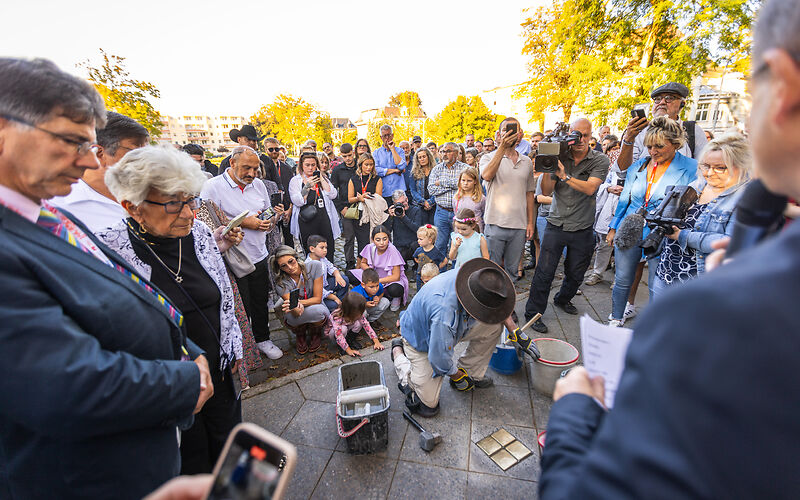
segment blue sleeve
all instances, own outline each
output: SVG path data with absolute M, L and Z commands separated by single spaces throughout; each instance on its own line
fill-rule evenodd
M 725 225 L 723 232 L 701 231 L 686 229 L 680 231 L 678 239 L 678 243 L 682 249 L 692 248 L 701 252 L 701 253 L 708 254 L 714 251 L 712 244 L 722 238 L 732 236 L 735 223 L 735 216 L 736 212 L 734 209 Z
M 434 377 L 450 375 L 456 372 L 457 368 L 452 359 L 452 350 L 454 345 L 455 335 L 451 328 L 440 321 L 434 320 L 431 325 L 431 332 L 429 342 L 428 359 L 433 369 Z
M 411 193 L 412 201 L 416 204 L 422 205 L 425 201 L 421 193 L 418 188 L 417 184 L 417 180 L 412 177 L 409 173 L 407 182 Z

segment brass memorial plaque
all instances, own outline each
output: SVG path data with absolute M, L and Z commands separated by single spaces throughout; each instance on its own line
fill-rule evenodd
M 480 448 L 480 449 L 490 456 L 498 451 L 502 448 L 500 444 L 491 436 L 487 436 L 475 444 Z
M 502 470 L 506 470 L 517 463 L 517 459 L 513 457 L 510 453 L 503 449 L 502 449 L 491 456 L 490 455 L 491 460 L 495 462 Z

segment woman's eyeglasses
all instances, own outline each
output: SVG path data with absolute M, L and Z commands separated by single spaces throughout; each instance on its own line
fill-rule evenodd
M 715 173 L 719 175 L 723 175 L 728 171 L 728 167 L 724 166 L 713 166 L 706 163 L 701 163 L 697 165 L 701 172 L 705 173 L 711 170 Z
M 198 197 L 194 197 L 185 201 L 172 201 L 164 203 L 148 200 L 144 200 L 144 202 L 155 205 L 158 205 L 163 207 L 166 213 L 171 214 L 177 214 L 182 212 L 184 206 L 188 205 L 190 209 L 194 211 L 199 209 L 202 202 L 202 199 Z

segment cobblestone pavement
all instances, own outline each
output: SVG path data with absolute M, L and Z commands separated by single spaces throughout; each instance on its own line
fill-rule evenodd
M 537 434 L 546 429 L 551 400 L 533 390 L 531 383 L 531 362 L 526 359 L 522 369 L 513 375 L 502 375 L 490 369 L 487 375 L 494 379 L 495 386 L 462 394 L 443 383 L 440 415 L 430 419 L 419 419 L 426 428 L 443 436 L 443 442 L 428 454 L 418 446 L 418 431 L 404 420 L 401 413 L 404 398 L 399 390 L 387 339 L 384 352 L 363 348 L 364 360 L 377 360 L 382 364 L 390 394 L 389 443 L 386 450 L 374 455 L 363 456 L 347 454 L 345 441 L 337 435 L 335 412 L 339 366 L 355 359 L 334 355 L 326 361 L 281 377 L 254 377 L 243 401 L 243 420 L 255 423 L 295 444 L 299 454 L 299 462 L 290 486 L 289 498 L 489 498 L 536 498 L 540 463 Z M 543 320 L 550 330 L 547 336 L 568 341 L 580 350 L 579 319 L 584 313 L 597 320 L 605 320 L 611 310 L 610 269 L 598 285 L 581 287 L 582 294 L 572 299 L 580 314 L 572 316 L 552 307 L 552 296 Z M 532 451 L 532 455 L 503 472 L 474 444 L 502 426 Z M 528 270 L 524 279 L 517 283 L 517 314 L 522 318 L 532 271 Z M 292 349 L 287 336 L 274 335 L 282 349 Z M 636 302 L 645 305 L 647 288 L 641 285 Z M 393 316 L 383 320 L 384 325 L 395 325 Z M 337 245 L 337 260 L 343 261 L 341 246 Z M 560 273 L 552 286 L 560 286 Z

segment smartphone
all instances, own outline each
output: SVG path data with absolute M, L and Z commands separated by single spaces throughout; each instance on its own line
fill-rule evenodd
M 268 207 L 260 213 L 257 217 L 258 218 L 262 220 L 267 220 L 273 217 L 275 214 L 274 210 L 270 207 Z
M 214 482 L 206 500 L 249 499 L 281 499 L 285 494 L 297 461 L 297 451 L 293 445 L 258 426 L 251 423 L 240 423 L 233 429 L 214 468 Z
M 290 292 L 289 307 L 290 309 L 294 309 L 298 307 L 299 303 L 299 290 L 300 289 L 296 288 Z
M 639 119 L 646 118 L 645 110 L 641 109 L 632 109 L 631 112 L 631 118 L 641 118 Z
M 278 192 L 271 195 L 270 196 L 270 202 L 273 207 L 280 205 L 283 203 L 283 192 Z
M 506 124 L 506 130 L 507 132 L 516 134 L 518 132 L 517 123 L 513 122 L 510 122 Z
M 617 179 L 616 185 L 624 187 L 625 183 L 625 179 Z
M 230 221 L 222 232 L 222 236 L 223 236 L 233 229 L 240 226 L 245 218 L 249 215 L 249 211 L 245 210 Z

